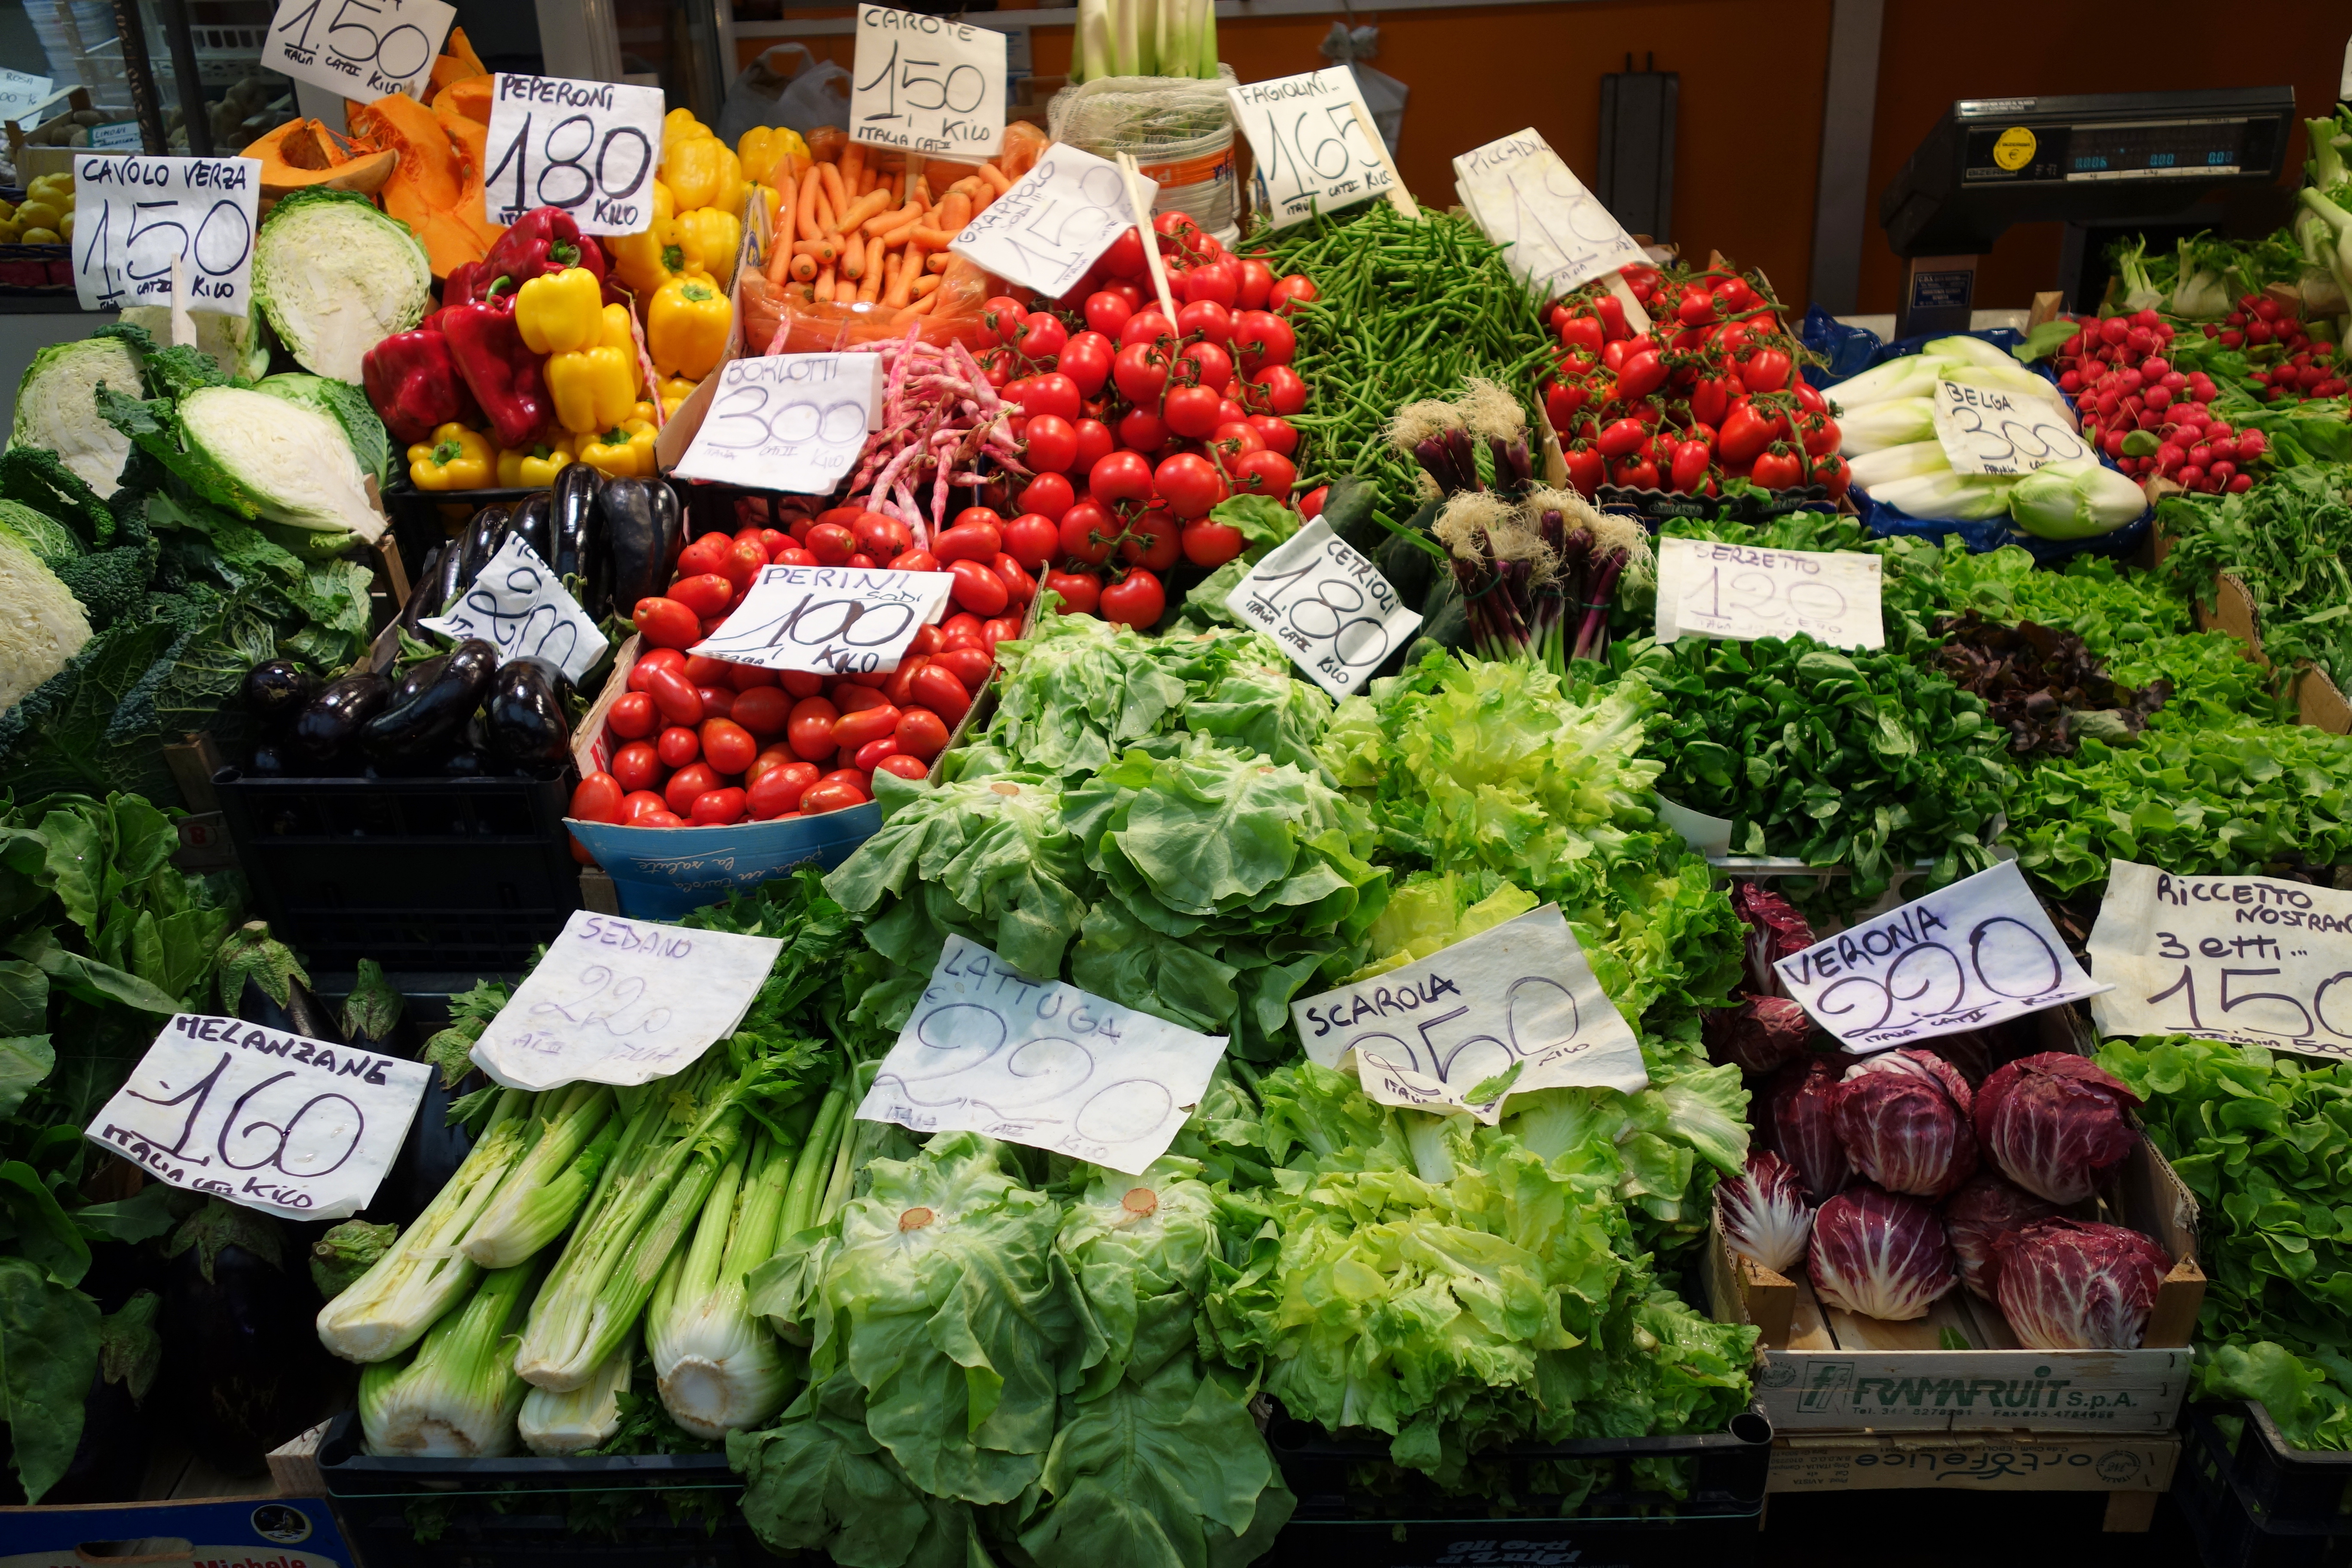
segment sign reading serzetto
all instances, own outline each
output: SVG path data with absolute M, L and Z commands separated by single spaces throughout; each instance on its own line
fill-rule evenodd
M 1382 195 L 1395 184 L 1382 149 L 1374 146 L 1364 131 L 1370 110 L 1359 117 L 1361 91 L 1351 69 L 1335 68 L 1228 88 L 1236 121 L 1248 139 L 1255 156 L 1254 178 L 1259 208 L 1277 229 Z
M 520 658 L 537 657 L 560 667 L 567 678 L 577 681 L 599 660 L 609 643 L 596 624 L 562 586 L 562 581 L 520 536 L 509 536 L 454 605 L 441 615 L 421 620 L 420 626 L 457 640 L 481 638 L 498 647 L 500 665 Z
M 2179 876 L 2133 861 L 2112 861 L 2106 892 L 2087 944 L 2094 975 L 2115 988 L 2093 1002 L 2094 1022 L 2101 1035 L 2179 1034 L 2305 1055 L 2352 1059 L 2352 893 L 2260 876 Z
M 1003 195 L 970 220 L 952 238 L 948 247 L 986 270 L 1053 298 L 1066 292 L 1133 221 L 1120 172 L 1114 163 L 1071 145 L 1056 143 Z M 1149 205 L 1160 188 L 1155 181 L 1139 176 L 1144 203 Z
M 75 157 L 75 230 L 71 248 L 78 301 L 84 310 L 112 309 L 142 302 L 169 303 L 173 261 L 184 261 L 186 306 L 191 310 L 242 315 L 247 312 L 261 165 L 257 159 L 83 154 Z
M 509 226 L 535 207 L 554 206 L 571 214 L 582 233 L 609 237 L 643 232 L 653 224 L 653 182 L 663 147 L 664 94 L 657 87 L 494 73 L 483 201 L 488 223 Z
M 740 605 L 715 632 L 690 650 L 696 655 L 775 669 L 825 674 L 867 674 L 896 669 L 919 628 L 940 617 L 955 580 L 951 574 L 773 565 L 763 569 Z
M 1626 266 L 1646 264 L 1646 254 L 1532 127 L 1454 158 L 1457 195 L 1491 241 L 1506 248 L 1506 265 L 1546 298 L 1556 296 Z
M 2050 463 L 2092 458 L 2095 454 L 2053 402 L 2029 394 L 1940 379 L 1936 385 L 1931 413 L 1937 435 L 1953 471 L 1969 475 L 2022 476 Z
M 857 12 L 849 121 L 851 141 L 971 162 L 994 156 L 1003 144 L 1007 74 L 1005 34 L 940 16 L 923 16 L 863 3 Z
M 781 940 L 656 924 L 575 910 L 546 954 L 474 1045 L 470 1058 L 499 1085 L 534 1091 L 583 1080 L 625 1087 L 667 1077 L 689 1066 L 739 1025 L 782 948 Z
M 367 1205 L 397 1153 L 432 1074 L 427 1065 L 274 1030 L 226 1016 L 180 1014 L 171 1019 L 131 1075 L 85 1131 L 85 1136 L 166 1184 L 268 1212 L 304 1220 L 346 1218 Z
M 1788 992 L 1819 1024 L 1855 1051 L 1872 1053 L 1920 1038 L 1983 1027 L 2082 998 L 2105 989 L 2083 973 L 2012 861 L 2005 861 L 1776 962 Z
M 1885 646 L 1881 609 L 1882 562 L 1875 554 L 1769 550 L 1702 540 L 1666 538 L 1659 540 L 1654 636 L 1664 644 L 1686 634 L 1741 640 L 1805 635 L 1833 647 L 1875 648 Z
M 262 63 L 270 70 L 357 99 L 369 100 L 398 92 L 418 99 L 457 13 L 454 5 L 436 0 L 281 0 L 263 45 Z
M 966 1131 L 1063 1153 L 1119 1172 L 1139 1173 L 1166 1150 L 1202 1096 L 1226 1043 L 1086 993 L 1063 982 L 1033 980 L 964 937 L 950 935 L 929 982 L 856 1114 L 861 1120 L 892 1122 L 919 1131 Z
M 1557 904 L 1548 904 L 1422 960 L 1291 1005 L 1292 1019 L 1308 1058 L 1321 1065 L 1337 1068 L 1352 1050 L 1364 1092 L 1383 1103 L 1427 1109 L 1465 1109 L 1490 1124 L 1498 1119 L 1507 1094 L 1569 1085 L 1600 1086 L 1633 1093 L 1648 1085 L 1637 1037 L 1605 994 Z
M 805 495 L 825 495 L 850 471 L 862 451 L 868 433 L 878 427 L 883 378 L 880 355 L 867 353 L 742 356 L 724 365 L 719 390 L 675 473 L 681 477 Z
M 1357 692 L 1392 648 L 1410 638 L 1422 623 L 1420 613 L 1405 608 L 1397 592 L 1369 559 L 1333 533 L 1328 522 L 1318 517 L 1260 560 L 1225 599 L 1229 611 L 1279 642 L 1299 668 L 1335 699 Z

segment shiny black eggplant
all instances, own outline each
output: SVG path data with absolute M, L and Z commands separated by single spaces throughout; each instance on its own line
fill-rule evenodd
M 393 682 L 381 673 L 362 672 L 347 676 L 330 684 L 296 715 L 289 738 L 292 751 L 310 760 L 322 763 L 332 759 L 357 735 L 362 727 L 387 706 L 393 691 Z
M 503 506 L 484 507 L 470 522 L 464 537 L 464 560 L 460 574 L 460 586 L 473 584 L 504 543 L 512 525 L 511 512 Z
M 599 512 L 598 499 L 605 481 L 603 475 L 587 463 L 574 463 L 559 471 L 551 491 L 551 525 L 554 553 L 548 562 L 560 578 L 577 580 L 576 599 L 592 616 L 602 619 L 610 604 L 610 552 Z
M 604 542 L 611 561 L 611 612 L 628 616 L 641 599 L 660 595 L 668 583 L 680 542 L 681 513 L 675 492 L 661 479 L 608 479 L 598 498 Z
M 427 553 L 416 575 L 408 598 L 399 616 L 400 626 L 412 637 L 421 636 L 420 621 L 425 616 L 438 614 L 441 605 L 441 566 L 446 546 L 436 546 Z
M 493 762 L 535 773 L 561 768 L 569 752 L 570 734 L 562 695 L 569 684 L 558 667 L 541 658 L 524 658 L 512 660 L 497 672 L 483 707 L 488 754 Z
M 318 682 L 292 660 L 275 658 L 255 666 L 246 677 L 241 689 L 242 703 L 247 712 L 266 729 L 278 729 L 298 715 L 318 694 Z
M 541 490 L 519 501 L 512 510 L 511 531 L 521 538 L 542 562 L 550 561 L 552 548 L 552 496 L 548 490 Z
M 392 697 L 387 705 L 387 711 L 403 707 L 419 696 L 437 679 L 448 662 L 449 655 L 442 654 L 422 660 L 409 669 L 395 684 Z
M 358 738 L 362 751 L 378 760 L 418 760 L 431 755 L 454 742 L 482 700 L 498 668 L 498 653 L 492 643 L 474 637 L 460 644 L 442 660 L 438 674 L 406 702 L 383 710 L 361 728 Z
M 444 548 L 438 568 L 436 588 L 437 605 L 443 608 L 453 606 L 463 590 L 462 575 L 466 556 L 466 545 L 474 527 L 470 521 L 459 536 L 450 539 Z

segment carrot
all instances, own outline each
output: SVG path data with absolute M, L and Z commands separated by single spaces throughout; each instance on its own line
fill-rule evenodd
M 903 205 L 906 177 L 903 169 L 891 176 L 888 184 L 892 206 Z
M 839 237 L 835 219 L 835 209 L 824 191 L 820 190 L 815 201 L 816 232 L 812 238 L 837 240 Z
M 936 292 L 944 282 L 943 275 L 932 273 L 918 278 L 910 286 L 909 293 L 916 298 L 927 298 Z
M 948 254 L 944 249 L 928 257 L 926 260 L 926 266 L 929 271 L 938 274 L 943 274 L 949 263 L 950 258 Z
M 980 166 L 980 176 L 1000 195 L 1010 190 L 1013 181 L 992 162 L 986 162 Z
M 915 252 L 908 251 L 902 257 L 891 258 L 888 281 L 881 295 L 881 303 L 889 308 L 902 308 L 910 301 L 911 286 L 919 270 L 919 262 Z
M 882 234 L 917 221 L 921 216 L 920 211 L 908 205 L 887 209 L 866 220 L 862 227 L 868 236 Z
M 871 218 L 885 211 L 888 205 L 888 197 L 886 192 L 875 191 L 853 199 L 846 208 L 838 213 L 835 227 L 837 231 L 845 236 L 863 226 Z
M 795 226 L 801 238 L 812 240 L 821 237 L 815 213 L 815 205 L 821 188 L 821 179 L 813 172 L 800 181 Z
M 929 314 L 939 297 L 935 292 L 912 302 L 901 310 L 900 315 L 919 315 Z
M 815 296 L 818 302 L 828 302 L 832 300 L 835 286 L 835 275 L 834 267 L 826 266 L 820 270 L 814 282 Z
M 866 168 L 866 150 L 863 145 L 853 142 L 845 149 L 838 163 L 838 175 L 844 186 L 854 199 L 860 178 Z
M 834 302 L 845 305 L 855 304 L 857 300 L 857 285 L 845 280 L 836 282 L 835 289 Z
M 814 257 L 803 252 L 795 252 L 790 258 L 790 274 L 794 280 L 803 284 L 811 283 L 818 275 L 818 264 Z
M 833 163 L 819 164 L 819 177 L 823 181 L 824 194 L 835 212 L 845 207 L 848 200 L 841 170 Z
M 881 241 L 877 238 L 866 241 L 863 272 L 857 297 L 861 301 L 873 302 L 879 298 L 885 272 L 885 251 Z
M 844 244 L 840 257 L 835 265 L 836 273 L 842 280 L 856 280 L 864 276 L 866 256 L 865 248 L 861 243 L 852 239 Z

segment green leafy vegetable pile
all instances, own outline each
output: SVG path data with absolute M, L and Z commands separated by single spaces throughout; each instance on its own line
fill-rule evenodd
M 2334 465 L 2283 471 L 2245 492 L 2202 503 L 2176 499 L 2161 506 L 2158 520 L 2177 542 L 2159 569 L 2164 580 L 2181 594 L 2210 603 L 2217 572 L 2236 575 L 2254 599 L 2265 657 L 2284 668 L 2307 659 L 2327 672 L 2339 687 L 2352 690 L 2352 468 Z

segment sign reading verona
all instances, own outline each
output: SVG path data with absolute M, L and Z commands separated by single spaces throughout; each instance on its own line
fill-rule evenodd
M 1351 70 L 1343 66 L 1229 88 L 1236 121 L 1248 139 L 1255 156 L 1254 179 L 1260 210 L 1268 214 L 1275 227 L 1286 226 L 1384 193 L 1395 184 L 1382 152 L 1366 134 L 1369 110 L 1359 115 L 1362 95 Z
M 1709 541 L 1667 538 L 1659 540 L 1654 631 L 1658 642 L 1674 642 L 1685 634 L 1742 640 L 1790 637 L 1801 632 L 1832 647 L 1876 648 L 1884 646 L 1881 559 L 1874 554 L 1769 550 Z
M 659 88 L 545 77 L 496 73 L 485 159 L 484 204 L 488 223 L 509 226 L 530 209 L 551 205 L 571 213 L 582 233 L 612 237 L 645 231 L 653 224 L 653 182 L 663 144 L 664 94 Z
M 828 494 L 856 464 L 869 432 L 877 428 L 882 400 L 882 362 L 877 353 L 819 353 L 741 356 L 722 368 L 719 387 L 676 472 L 682 477 L 814 496 Z
M 778 939 L 687 929 L 575 910 L 553 943 L 471 1049 L 471 1058 L 492 1079 L 505 1087 L 538 1090 L 583 1080 L 623 1086 L 645 1083 L 680 1071 L 736 1028 L 783 946 Z
M 1205 1089 L 1226 1042 L 1121 1006 L 1064 983 L 1032 979 L 963 936 L 950 935 L 923 994 L 856 1112 L 858 1119 L 896 1123 L 919 1131 L 966 1131 L 1060 1152 L 1119 1172 L 1139 1173 L 1164 1152 Z
M 131 1075 L 85 1131 L 85 1136 L 164 1183 L 291 1218 L 326 1220 L 350 1216 L 367 1205 L 398 1152 L 433 1072 L 428 1065 L 265 1028 L 229 1016 L 180 1014 L 171 1019 Z
M 955 580 L 950 574 L 798 566 L 764 567 L 741 604 L 715 632 L 690 650 L 696 655 L 775 669 L 827 674 L 865 674 L 895 670 L 919 627 L 940 617 Z
M 1074 146 L 1056 143 L 1007 191 L 973 217 L 951 239 L 948 248 L 985 269 L 1051 298 L 1066 292 L 1133 221 L 1121 173 L 1116 164 Z M 1142 200 L 1148 207 L 1159 191 L 1157 182 L 1139 175 Z
M 1007 79 L 1006 34 L 938 16 L 917 15 L 867 3 L 857 7 L 849 121 L 850 140 L 973 163 L 993 156 L 1002 148 Z
M 1251 569 L 1225 599 L 1226 609 L 1279 642 L 1300 668 L 1334 698 L 1345 698 L 1358 691 L 1391 650 L 1412 637 L 1423 617 L 1403 605 L 1398 593 L 1369 559 L 1334 534 L 1327 521 L 1318 518 L 1272 551 Z
M 83 153 L 74 158 L 75 207 L 71 252 L 78 301 L 83 310 L 115 309 L 132 304 L 170 302 L 173 261 L 184 261 L 186 307 L 189 310 L 244 315 L 251 303 L 250 278 L 261 166 L 258 159 L 124 156 Z
M 268 34 L 261 59 L 268 69 L 362 100 L 401 92 L 418 99 L 457 12 L 446 0 L 281 0 Z
M 2083 973 L 2013 862 L 2005 861 L 1778 961 L 1775 967 L 1793 998 L 1823 1027 L 1854 1050 L 1870 1054 L 1920 1038 L 1983 1027 L 2105 990 Z
M 510 535 L 453 607 L 419 622 L 420 626 L 455 639 L 482 638 L 498 648 L 499 664 L 531 656 L 560 667 L 567 678 L 577 682 L 602 657 L 609 643 L 595 622 L 563 588 L 562 581 L 520 535 Z
M 2094 1023 L 2102 1035 L 2184 1034 L 2312 1056 L 2352 1058 L 2352 893 L 2259 876 L 2179 876 L 2129 860 L 2112 861 L 2107 889 L 2087 944 L 2094 975 L 2115 988 L 2093 1002 Z
M 1364 1092 L 1383 1103 L 1427 1109 L 1466 1109 L 1488 1123 L 1497 1121 L 1506 1094 L 1566 1085 L 1599 1086 L 1635 1092 L 1649 1083 L 1636 1037 L 1605 994 L 1557 905 L 1548 904 L 1421 960 L 1292 1005 L 1292 1019 L 1309 1058 L 1337 1068 L 1352 1050 Z

